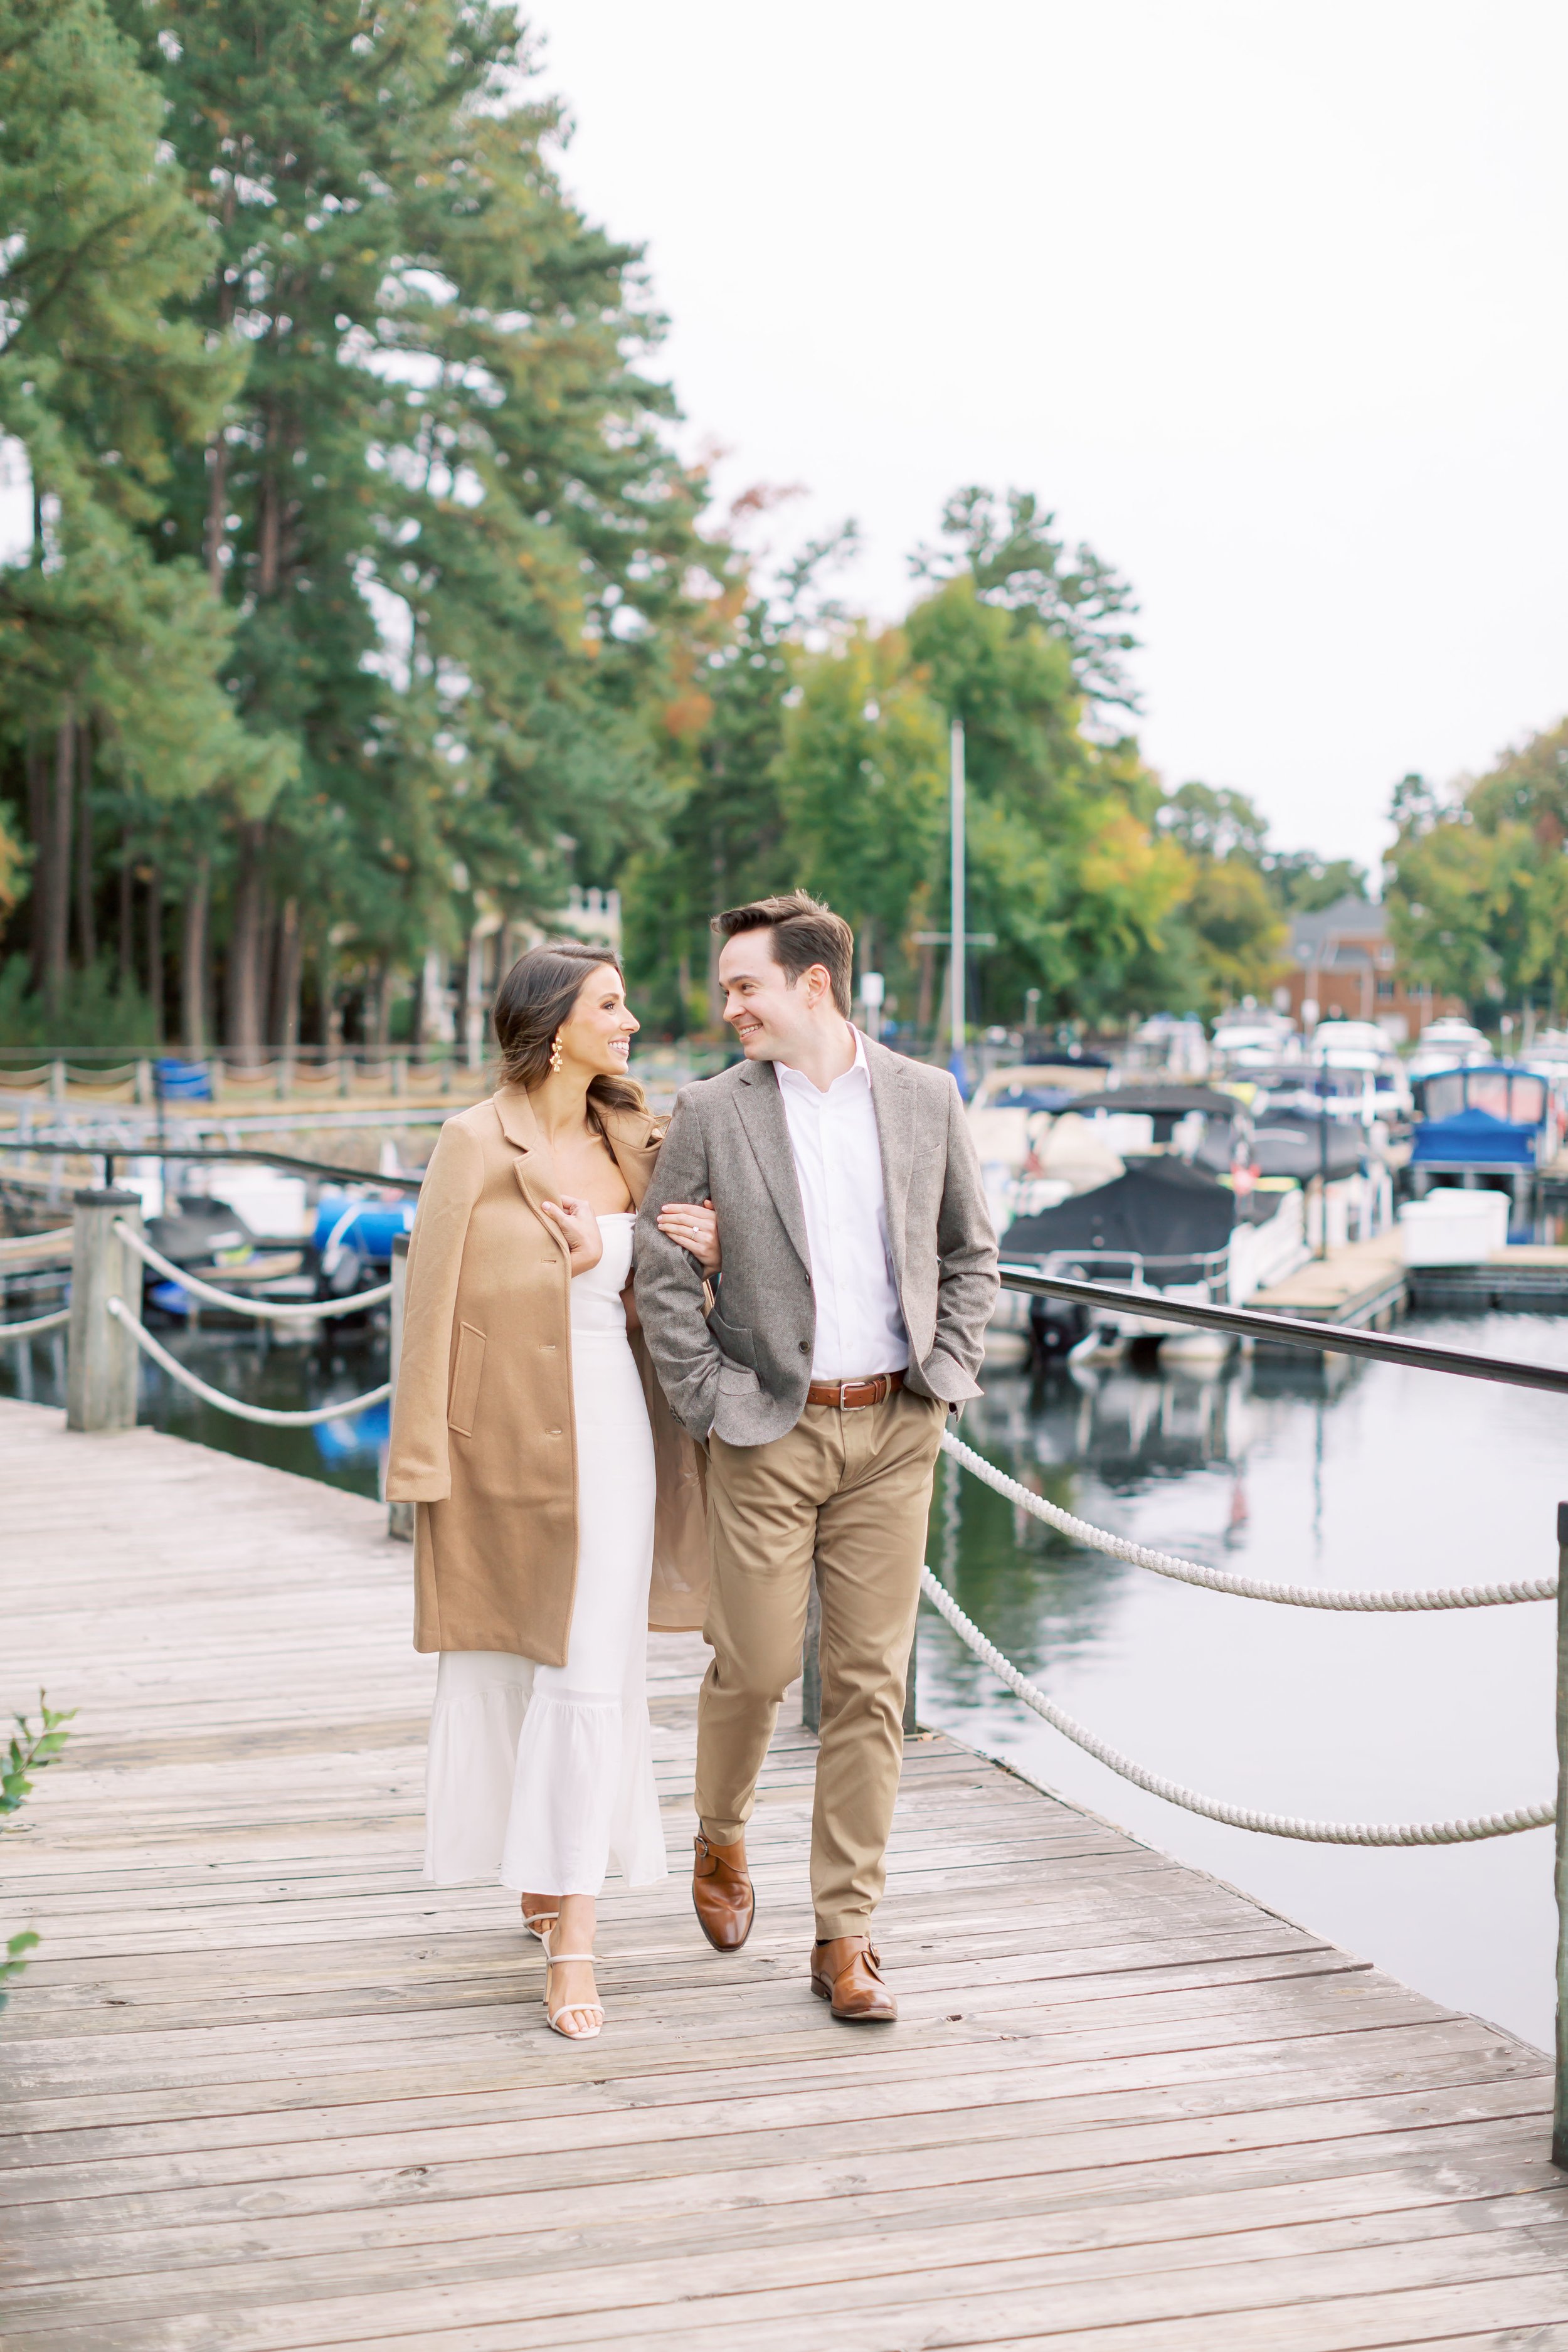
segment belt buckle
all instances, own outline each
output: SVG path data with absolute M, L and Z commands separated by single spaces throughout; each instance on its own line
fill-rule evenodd
M 859 1409 L 874 1405 L 879 1400 L 879 1381 L 875 1378 L 843 1382 L 841 1389 L 842 1402 L 846 1408 Z

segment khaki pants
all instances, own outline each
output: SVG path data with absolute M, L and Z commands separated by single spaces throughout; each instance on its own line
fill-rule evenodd
M 903 1389 L 873 1407 L 806 1406 L 797 1425 L 784 1437 L 750 1448 L 710 1439 L 707 1493 L 713 1576 L 705 1634 L 716 1653 L 700 1694 L 696 1798 L 703 1835 L 720 1844 L 742 1836 L 784 1689 L 798 1675 L 810 1580 L 815 1565 L 821 1600 L 821 1725 L 813 1819 L 811 1880 L 818 1937 L 865 1933 L 885 1883 L 885 1852 L 901 1768 L 903 1693 L 914 1630 L 934 1467 L 946 1407 Z

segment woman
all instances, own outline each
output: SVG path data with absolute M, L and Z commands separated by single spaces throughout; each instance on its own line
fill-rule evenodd
M 603 2020 L 591 1959 L 597 1898 L 612 1853 L 633 1886 L 666 1874 L 646 1692 L 646 1627 L 700 1627 L 707 1586 L 707 1545 L 695 1449 L 675 1423 L 628 1328 L 633 1223 L 657 1155 L 658 1132 L 626 1067 L 634 1019 L 618 964 L 600 949 L 572 942 L 533 948 L 506 975 L 493 1010 L 504 1075 L 494 1097 L 444 1124 L 425 1180 L 410 1247 L 387 1482 L 388 1497 L 416 1503 L 416 1649 L 440 1653 L 427 1766 L 426 1876 L 444 1885 L 498 1872 L 546 1947 L 548 2021 L 569 2038 L 593 2038 Z M 712 1212 L 678 1205 L 660 1223 L 708 1265 L 717 1265 Z

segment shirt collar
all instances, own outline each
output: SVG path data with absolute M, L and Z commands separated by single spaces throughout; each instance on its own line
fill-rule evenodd
M 869 1072 L 863 1033 L 851 1024 L 856 1042 L 855 1058 L 850 1067 L 833 1081 L 825 1095 L 805 1075 L 782 1061 L 774 1064 L 775 1076 L 782 1088 L 819 1105 L 826 1101 L 836 1090 L 862 1075 L 866 1084 L 869 1087 Z

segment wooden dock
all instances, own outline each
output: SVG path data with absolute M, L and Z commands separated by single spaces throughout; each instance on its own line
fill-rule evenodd
M 433 1891 L 417 1875 L 424 1724 L 434 1664 L 408 1650 L 409 1556 L 368 1502 L 152 1433 L 72 1438 L 53 1412 L 0 1404 L 2 1701 L 78 1706 L 72 1747 L 1 1841 L 0 1929 L 31 1918 L 45 1940 L 0 2023 L 0 2338 L 7 2352 L 287 2352 L 338 2345 L 460 2352 L 600 2346 L 773 2352 L 1047 2344 L 1058 2352 L 1343 2352 L 1358 2347 L 1568 2347 L 1568 2180 L 1548 2163 L 1550 2084 L 1542 2053 L 1417 1995 L 1261 1906 L 939 1737 L 911 1741 L 879 1938 L 903 2016 L 886 2031 L 838 2027 L 805 1986 L 811 1741 L 794 1727 L 777 1740 L 753 1830 L 759 1924 L 743 1955 L 721 1960 L 700 1941 L 679 1867 L 689 1839 L 696 1640 L 655 1644 L 655 1730 L 674 1875 L 652 1892 L 606 1896 L 601 1940 L 605 2032 L 576 2049 L 544 2030 L 539 1957 L 499 1889 Z
M 1331 1246 L 1325 1257 L 1308 1260 L 1297 1271 L 1246 1301 L 1250 1308 L 1311 1320 L 1382 1328 L 1395 1318 L 1406 1294 L 1401 1233 L 1395 1228 L 1367 1241 Z

